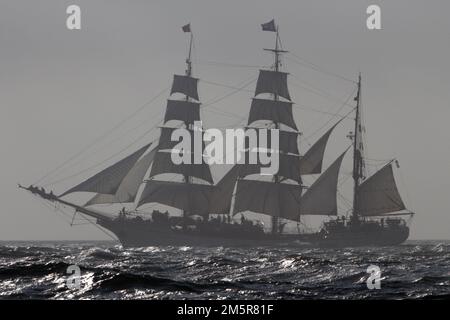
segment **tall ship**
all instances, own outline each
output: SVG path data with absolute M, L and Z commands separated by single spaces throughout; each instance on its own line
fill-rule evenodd
M 326 168 L 322 167 L 325 151 L 330 136 L 342 119 L 337 120 L 303 155 L 299 150 L 301 135 L 294 118 L 288 84 L 288 73 L 282 70 L 281 58 L 286 51 L 282 49 L 278 28 L 273 20 L 262 25 L 262 30 L 275 33 L 275 47 L 267 50 L 273 54 L 274 62 L 272 68 L 260 70 L 246 125 L 242 130 L 259 132 L 258 139 L 263 137 L 262 129 L 278 130 L 279 135 L 278 148 L 269 147 L 270 152 L 278 153 L 279 162 L 278 171 L 273 175 L 261 174 L 262 163 L 236 163 L 218 182 L 213 180 L 210 166 L 204 158 L 205 143 L 201 143 L 201 160 L 176 164 L 171 159 L 171 153 L 182 152 L 176 148 L 177 142 L 172 139 L 173 131 L 181 127 L 187 129 L 192 137 L 205 131 L 199 124 L 201 103 L 197 89 L 199 80 L 193 76 L 191 55 L 193 35 L 188 24 L 182 30 L 190 34 L 189 54 L 186 60 L 187 67 L 184 75 L 174 75 L 159 138 L 144 145 L 134 152 L 60 194 L 36 185 L 18 186 L 58 207 L 65 207 L 87 217 L 99 227 L 110 232 L 126 247 L 159 246 L 310 246 L 325 247 L 378 246 L 398 245 L 407 240 L 410 232 L 406 220 L 415 213 L 407 210 L 398 190 L 393 171 L 399 163 L 395 160 L 390 161 L 374 174 L 367 176 L 361 99 L 362 80 L 359 74 L 353 109 L 348 115 L 354 117 L 354 126 L 348 137 L 352 143 Z M 339 174 L 344 157 L 352 157 L 352 205 L 346 216 L 338 213 Z M 325 218 L 320 228 L 309 231 L 286 227 L 302 224 L 306 216 L 317 216 Z M 86 203 L 78 204 L 68 200 L 66 196 L 75 193 L 92 193 L 91 198 Z M 97 208 L 103 204 L 124 205 L 122 209 L 109 212 Z M 161 205 L 169 208 L 166 212 L 146 209 L 150 205 Z M 244 155 L 246 159 L 262 150 L 246 148 Z M 314 177 L 314 182 L 308 185 L 303 182 L 305 176 Z M 183 150 L 192 158 L 196 157 L 193 150 Z M 271 223 L 262 224 L 263 217 Z M 269 136 L 263 140 L 271 142 Z

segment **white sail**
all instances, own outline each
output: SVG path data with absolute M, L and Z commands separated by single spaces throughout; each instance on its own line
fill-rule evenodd
M 182 121 L 188 124 L 192 124 L 196 121 L 200 121 L 200 103 L 185 101 L 172 100 L 168 100 L 167 105 L 164 121 L 165 123 L 171 120 L 175 120 Z
M 114 195 L 108 194 L 97 194 L 84 205 L 86 206 L 98 204 L 115 203 L 127 203 L 134 202 L 138 191 L 149 168 L 153 160 L 157 150 L 156 148 L 155 148 L 142 157 L 133 167 L 125 177 L 121 183 L 117 191 Z
M 197 87 L 198 83 L 198 79 L 189 76 L 183 75 L 174 75 L 173 83 L 172 86 L 170 94 L 177 93 L 181 93 L 189 97 L 198 101 L 199 99 Z
M 62 194 L 61 197 L 74 192 L 93 192 L 103 194 L 115 194 L 123 180 L 137 161 L 144 153 L 148 149 L 151 144 L 148 144 L 127 157 L 112 165 L 79 184 Z
M 298 220 L 300 199 L 301 189 L 298 185 L 251 180 L 239 180 L 237 185 L 235 203 L 233 213 L 236 214 L 240 212 L 249 211 L 270 215 L 271 216 L 280 217 L 292 220 Z
M 302 175 L 314 174 L 318 174 L 322 172 L 322 165 L 326 146 L 330 135 L 333 130 L 337 124 L 336 124 L 331 128 L 318 140 L 314 143 L 312 147 L 308 149 L 304 156 L 301 157 L 300 162 L 300 171 Z
M 359 215 L 368 216 L 381 215 L 393 212 L 404 210 L 405 206 L 397 189 L 393 172 L 392 165 L 388 164 L 374 174 L 362 183 L 357 189 L 356 206 L 355 210 Z
M 287 80 L 287 73 L 283 72 L 266 70 L 260 70 L 259 76 L 257 82 L 255 93 L 257 95 L 261 93 L 266 93 L 275 94 L 284 98 L 288 100 L 291 100 L 288 89 Z
M 329 168 L 312 184 L 301 198 L 300 207 L 300 215 L 337 215 L 337 192 L 339 171 L 341 166 L 342 161 L 345 155 L 346 150 L 341 156 L 337 158 Z
M 148 203 L 158 203 L 184 210 L 191 215 L 204 215 L 209 213 L 210 204 L 213 186 L 197 184 L 188 184 L 176 182 L 151 180 L 151 181 L 147 182 L 138 203 L 138 207 Z
M 171 160 L 171 152 L 165 152 L 159 151 L 156 155 L 153 164 L 150 175 L 151 178 L 159 174 L 169 173 L 173 173 L 180 174 L 186 176 L 194 177 L 213 183 L 211 172 L 209 166 L 205 163 L 198 164 L 194 164 L 192 159 L 192 164 L 184 164 L 186 163 L 176 164 Z
M 254 98 L 252 102 L 248 122 L 249 125 L 254 122 L 260 120 L 269 120 L 277 123 L 281 123 L 297 131 L 297 127 L 293 118 L 292 107 L 292 102 L 288 102 L 272 100 Z

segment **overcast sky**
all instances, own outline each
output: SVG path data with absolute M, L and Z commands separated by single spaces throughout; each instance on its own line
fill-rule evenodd
M 450 2 L 445 0 L 348 1 L 300 0 L 283 1 L 263 0 L 186 0 L 182 1 L 158 0 L 113 0 L 79 1 L 43 0 L 39 1 L 1 0 L 0 5 L 0 99 L 1 103 L 0 132 L 1 159 L 0 176 L 0 240 L 67 239 L 107 239 L 102 232 L 90 225 L 70 227 L 67 219 L 30 195 L 17 189 L 16 183 L 33 183 L 90 144 L 96 143 L 61 170 L 43 180 L 59 193 L 111 163 L 93 167 L 123 149 L 112 161 L 119 159 L 157 136 L 157 130 L 150 131 L 163 115 L 167 92 L 133 116 L 129 116 L 170 85 L 172 74 L 184 72 L 188 38 L 180 28 L 190 21 L 195 35 L 194 74 L 201 79 L 199 92 L 203 102 L 214 101 L 234 90 L 210 83 L 238 86 L 257 77 L 258 66 L 269 66 L 273 58 L 261 48 L 274 46 L 273 34 L 260 31 L 260 24 L 275 18 L 279 25 L 284 48 L 292 52 L 284 57 L 283 69 L 291 73 L 289 84 L 292 98 L 296 102 L 295 119 L 306 140 L 301 141 L 304 150 L 337 119 L 331 116 L 352 93 L 355 87 L 351 82 L 325 74 L 322 70 L 355 80 L 360 71 L 363 77 L 363 103 L 367 134 L 368 157 L 377 160 L 397 158 L 401 164 L 397 176 L 401 193 L 408 207 L 418 213 L 412 222 L 411 239 L 450 239 L 449 191 L 450 187 L 450 61 Z M 247 117 L 255 82 L 245 89 L 204 109 L 202 116 L 206 127 L 225 127 L 240 124 Z M 326 167 L 349 143 L 345 136 L 352 128 L 352 120 L 346 120 L 336 129 L 327 148 Z M 378 3 L 381 7 L 382 30 L 370 31 L 366 28 L 366 7 Z M 81 30 L 69 31 L 66 27 L 66 9 L 71 3 L 81 6 Z M 347 157 L 343 173 L 349 173 L 351 157 Z M 121 126 L 101 139 L 105 132 L 122 122 Z M 214 172 L 214 179 L 221 178 L 219 170 Z M 343 184 L 343 194 L 349 188 L 348 182 Z M 343 107 L 341 115 L 352 109 Z

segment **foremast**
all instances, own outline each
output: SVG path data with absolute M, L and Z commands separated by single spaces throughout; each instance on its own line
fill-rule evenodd
M 279 49 L 280 42 L 279 33 L 279 28 L 276 24 L 275 49 L 263 49 L 267 51 L 272 51 L 274 54 L 274 64 L 273 68 L 275 72 L 280 72 L 281 62 L 280 57 L 282 53 L 286 53 L 287 51 Z M 271 230 L 272 234 L 278 234 L 280 230 L 279 223 L 279 216 L 271 216 Z M 274 183 L 280 183 L 280 174 L 275 174 L 273 179 Z M 279 130 L 281 124 L 277 121 L 274 121 L 275 130 Z M 279 101 L 279 97 L 277 93 L 273 94 L 274 101 Z M 282 152 L 281 150 L 278 152 Z

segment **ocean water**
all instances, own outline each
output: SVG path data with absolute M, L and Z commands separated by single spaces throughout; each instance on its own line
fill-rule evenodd
M 254 248 L 248 249 L 232 248 L 154 247 L 127 249 L 113 242 L 0 242 L 0 299 L 245 299 L 413 299 L 450 299 L 450 241 L 410 241 L 401 246 L 380 248 L 317 249 L 305 248 Z M 380 289 L 369 290 L 366 282 L 370 275 L 367 271 L 369 265 L 377 265 L 381 270 Z M 66 271 L 71 264 L 80 267 L 79 287 Z

